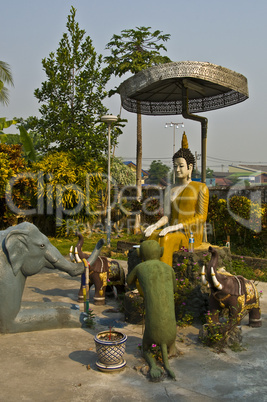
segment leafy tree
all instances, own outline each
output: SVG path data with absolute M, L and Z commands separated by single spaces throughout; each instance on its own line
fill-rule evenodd
M 85 31 L 79 28 L 79 24 L 75 20 L 76 10 L 72 6 L 66 24 L 68 32 L 64 33 L 56 53 L 52 52 L 49 56 L 41 61 L 48 80 L 43 82 L 41 88 L 35 90 L 34 95 L 42 105 L 39 110 L 42 116 L 40 119 L 32 118 L 30 128 L 38 132 L 42 137 L 41 151 L 46 152 L 51 150 L 64 151 L 71 151 L 76 159 L 82 161 L 90 158 L 99 158 L 99 154 L 107 149 L 106 125 L 100 121 L 100 116 L 106 114 L 107 110 L 102 103 L 107 94 L 105 87 L 110 77 L 106 70 L 102 70 L 102 55 L 98 56 L 89 36 L 85 37 Z M 111 139 L 114 144 L 120 131 L 113 130 Z
M 213 178 L 213 175 L 214 171 L 208 167 L 206 170 L 206 177 L 209 178 Z
M 11 71 L 10 66 L 6 63 L 2 61 L 0 61 L 0 103 L 6 105 L 9 103 L 9 99 L 8 90 L 5 85 L 5 84 L 14 85 Z
M 160 160 L 153 160 L 151 164 L 149 170 L 149 178 L 151 182 L 152 183 L 156 184 L 160 183 L 161 179 L 166 180 L 169 172 L 171 168 L 161 162 Z
M 121 35 L 114 35 L 106 46 L 111 52 L 110 56 L 105 57 L 105 60 L 108 64 L 107 70 L 109 74 L 113 74 L 120 77 L 128 72 L 135 74 L 142 70 L 152 66 L 172 61 L 166 56 L 162 56 L 159 51 L 166 49 L 162 42 L 166 42 L 170 38 L 170 34 L 163 34 L 158 30 L 151 32 L 149 27 L 142 27 L 144 26 L 133 29 L 126 29 L 121 31 Z M 141 181 L 142 159 L 142 133 L 141 114 L 137 112 L 137 127 L 136 170 L 136 175 L 137 197 L 140 201 L 141 197 Z M 135 231 L 136 233 L 140 232 L 140 214 L 136 215 Z M 118 91 L 117 89 L 110 92 L 111 95 Z

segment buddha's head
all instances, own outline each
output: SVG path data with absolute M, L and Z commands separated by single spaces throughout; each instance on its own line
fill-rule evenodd
M 182 142 L 182 146 L 173 156 L 173 161 L 175 173 L 178 180 L 185 182 L 191 179 L 192 172 L 194 168 L 195 164 L 195 159 L 192 153 L 188 147 L 188 144 L 187 139 L 185 133 L 183 135 Z

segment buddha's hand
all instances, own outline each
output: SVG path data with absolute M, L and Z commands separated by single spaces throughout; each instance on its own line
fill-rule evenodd
M 144 233 L 146 237 L 152 236 L 150 235 L 157 229 L 157 225 L 155 224 L 149 226 L 145 229 Z
M 183 223 L 182 225 L 181 223 L 176 225 L 170 226 L 169 226 L 163 229 L 158 235 L 162 237 L 171 232 L 173 232 L 183 229 Z

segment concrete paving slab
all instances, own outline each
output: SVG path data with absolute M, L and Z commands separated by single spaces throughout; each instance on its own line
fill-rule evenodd
M 267 382 L 265 373 L 267 356 L 267 283 L 258 283 L 258 290 L 264 290 L 261 302 L 263 325 L 260 329 L 247 327 L 248 317 L 243 320 L 242 330 L 244 350 L 236 353 L 227 349 L 225 353 L 216 354 L 210 349 L 203 346 L 198 339 L 199 328 L 195 326 L 177 329 L 177 347 L 180 355 L 170 360 L 170 364 L 176 375 L 176 381 L 165 378 L 159 383 L 151 383 L 145 375 L 145 362 L 138 347 L 142 340 L 142 325 L 133 325 L 125 323 L 123 314 L 119 311 L 119 303 L 113 298 L 108 298 L 105 306 L 90 305 L 96 315 L 96 328 L 70 328 L 12 334 L 0 335 L 0 401 L 36 401 L 40 402 L 53 401 L 65 402 L 88 401 L 100 402 L 111 401 L 115 402 L 128 401 L 201 401 L 267 401 Z M 74 309 L 77 304 L 77 295 L 80 283 L 79 278 L 71 278 L 66 273 L 45 271 L 27 279 L 23 302 L 39 302 L 51 304 L 55 302 L 69 303 Z M 94 334 L 107 329 L 110 325 L 128 335 L 125 357 L 127 364 L 123 371 L 116 373 L 104 373 L 99 371 L 95 365 L 97 359 L 94 342 Z M 89 297 L 93 302 L 93 289 Z

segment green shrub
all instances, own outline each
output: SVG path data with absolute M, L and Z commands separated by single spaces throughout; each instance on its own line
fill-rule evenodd
M 231 250 L 233 253 L 242 255 L 265 257 L 267 252 L 264 237 L 267 233 L 266 231 L 267 209 L 266 203 L 261 207 L 256 203 L 251 202 L 251 200 L 243 196 L 233 195 L 229 201 L 229 206 L 225 199 L 219 199 L 215 194 L 210 200 L 209 205 L 207 222 L 211 223 L 212 232 L 208 237 L 209 242 L 216 245 L 223 246 L 225 245 L 230 235 Z M 262 227 L 262 231 L 257 232 L 249 228 L 245 225 L 243 220 L 247 221 L 253 217 L 253 225 L 258 228 Z M 229 208 L 232 213 L 236 215 L 236 220 L 229 212 Z

